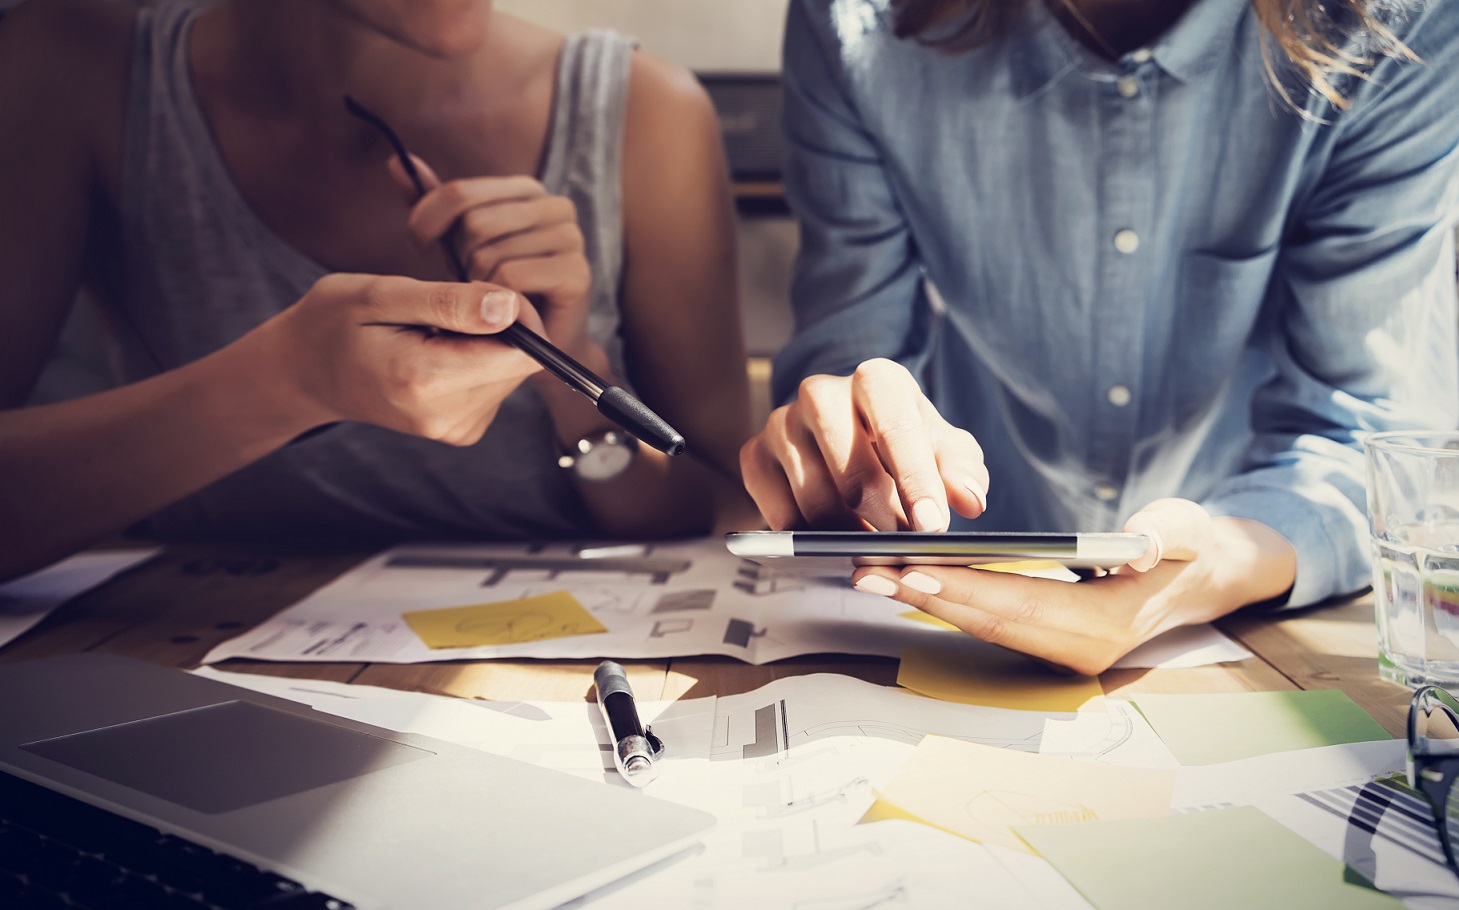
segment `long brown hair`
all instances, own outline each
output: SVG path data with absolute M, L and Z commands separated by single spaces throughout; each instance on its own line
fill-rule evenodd
M 1288 81 L 1280 76 L 1271 46 L 1273 41 L 1306 85 L 1338 108 L 1345 108 L 1348 102 L 1337 83 L 1342 75 L 1362 78 L 1378 55 L 1417 59 L 1396 37 L 1379 14 L 1379 7 L 1394 5 L 1388 0 L 1252 0 L 1248 0 L 1271 40 L 1262 42 L 1262 55 L 1266 72 L 1273 87 L 1289 105 L 1300 110 Z M 1029 0 L 890 0 L 895 13 L 895 34 L 901 38 L 913 38 L 924 44 L 949 52 L 967 51 L 1004 35 L 1022 14 Z

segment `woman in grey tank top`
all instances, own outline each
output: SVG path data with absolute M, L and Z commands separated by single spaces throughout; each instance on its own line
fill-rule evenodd
M 0 407 L 22 402 L 80 280 L 88 281 L 113 328 L 121 389 L 61 404 L 0 413 L 1 516 L 19 539 L 0 560 L 0 578 L 32 567 L 142 518 L 164 536 L 517 538 L 683 535 L 752 516 L 737 482 L 736 451 L 750 429 L 724 167 L 711 105 L 689 75 L 606 31 L 561 37 L 476 3 L 358 0 L 163 2 L 141 9 L 93 0 L 23 6 L 0 26 L 0 135 L 32 137 L 26 149 L 9 148 L 0 184 L 0 274 Z M 477 280 L 534 297 L 551 338 L 595 371 L 631 389 L 685 434 L 692 456 L 671 460 L 645 448 L 609 464 L 610 481 L 558 463 L 564 451 L 617 454 L 606 419 L 564 386 L 503 344 L 435 339 L 378 324 L 423 322 L 490 334 L 527 304 L 486 287 L 330 275 L 339 272 L 448 281 L 441 243 L 453 243 Z M 432 190 L 415 203 L 385 143 L 341 105 L 347 92 L 384 117 L 418 156 Z M 16 94 L 20 85 L 51 87 L 44 105 Z M 304 428 L 344 420 L 334 428 L 285 444 Z

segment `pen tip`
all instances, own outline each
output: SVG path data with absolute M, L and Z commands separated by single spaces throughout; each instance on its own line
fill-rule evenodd
M 681 455 L 685 448 L 685 439 L 657 414 L 621 387 L 609 386 L 602 393 L 596 404 L 600 412 L 643 442 L 671 456 Z

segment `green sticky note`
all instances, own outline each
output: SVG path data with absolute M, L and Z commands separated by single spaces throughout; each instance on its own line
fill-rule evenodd
M 1340 690 L 1314 690 L 1186 695 L 1138 695 L 1132 700 L 1182 765 L 1212 764 L 1272 753 L 1348 743 L 1391 739 L 1383 727 Z
M 1018 827 L 1015 831 L 1058 870 L 1098 910 L 1149 910 L 1161 907 L 1178 907 L 1182 910 L 1231 910 L 1235 908 L 1322 908 L 1326 910 L 1397 910 L 1404 905 L 1392 896 L 1372 888 L 1342 863 L 1257 809 L 1242 807 L 1151 818 L 1093 822 L 1079 825 Z

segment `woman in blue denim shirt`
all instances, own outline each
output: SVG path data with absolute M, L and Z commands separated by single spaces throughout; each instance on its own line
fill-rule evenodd
M 1092 673 L 1160 632 L 1262 602 L 1302 606 L 1361 590 L 1369 578 L 1361 441 L 1366 432 L 1403 427 L 1454 427 L 1459 416 L 1453 228 L 1459 203 L 1459 1 L 1297 0 L 791 0 L 785 47 L 787 192 L 803 230 L 793 294 L 798 332 L 774 365 L 778 410 L 740 455 L 747 484 L 771 526 L 1059 531 L 1123 529 L 1150 535 L 1150 550 L 1126 568 L 1081 586 L 959 568 L 859 569 L 856 586 L 918 607 L 979 637 Z

